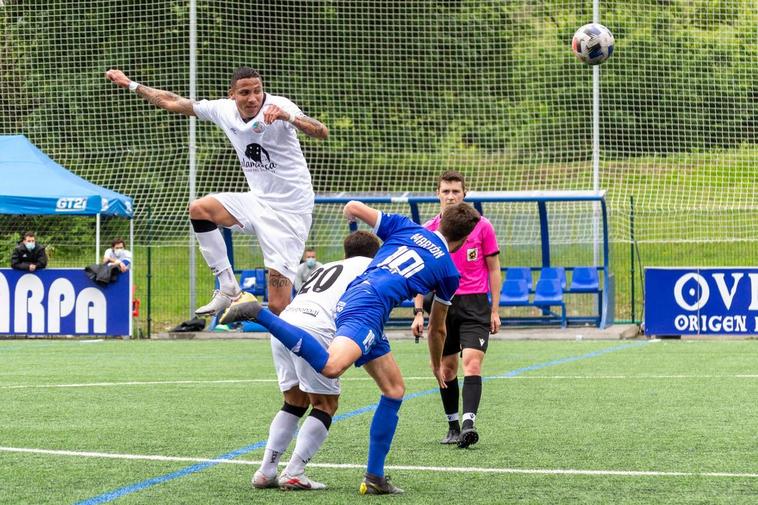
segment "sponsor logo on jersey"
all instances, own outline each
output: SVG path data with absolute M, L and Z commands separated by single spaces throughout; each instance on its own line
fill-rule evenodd
M 471 262 L 471 261 L 475 261 L 479 259 L 478 252 L 478 248 L 470 248 L 468 249 L 467 250 L 467 260 Z
M 288 309 L 290 311 L 302 313 L 313 317 L 317 317 L 320 312 L 318 309 L 303 307 L 295 307 L 289 306 Z
M 246 145 L 245 156 L 249 159 L 242 162 L 242 167 L 244 171 L 249 171 L 253 170 L 262 171 L 275 171 L 277 167 L 276 163 L 272 162 L 269 153 L 260 144 L 254 143 Z

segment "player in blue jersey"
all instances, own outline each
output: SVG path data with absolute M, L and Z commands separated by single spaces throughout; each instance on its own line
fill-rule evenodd
M 360 494 L 390 494 L 403 493 L 384 474 L 384 464 L 398 423 L 398 413 L 405 391 L 403 378 L 382 330 L 392 308 L 420 293 L 435 292 L 429 321 L 428 340 L 433 372 L 441 388 L 445 387 L 441 366 L 442 351 L 446 335 L 445 322 L 448 306 L 459 284 L 459 275 L 449 255 L 461 246 L 480 219 L 478 212 L 465 203 L 448 207 L 436 232 L 429 231 L 404 216 L 383 213 L 360 202 L 350 201 L 342 211 L 348 220 L 358 219 L 373 227 L 375 232 L 384 242 L 365 272 L 352 282 L 338 304 L 336 320 L 336 336 L 327 350 L 307 332 L 285 322 L 255 302 L 248 302 L 232 306 L 221 319 L 222 323 L 244 320 L 256 320 L 296 355 L 303 357 L 315 370 L 328 377 L 339 377 L 352 365 L 363 366 L 377 384 L 382 393 L 371 423 L 367 471 L 360 487 Z

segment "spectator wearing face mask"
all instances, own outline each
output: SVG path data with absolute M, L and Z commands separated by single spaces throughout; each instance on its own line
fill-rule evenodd
M 48 260 L 45 247 L 36 243 L 36 238 L 34 232 L 29 231 L 24 234 L 23 238 L 12 252 L 11 265 L 12 269 L 22 270 L 32 272 L 37 270 L 44 269 L 47 265 Z
M 322 266 L 322 264 L 316 260 L 316 251 L 312 248 L 306 248 L 303 259 L 298 268 L 294 284 L 295 292 L 299 292 L 302 286 L 308 278 L 318 267 Z
M 111 247 L 105 251 L 103 263 L 107 265 L 117 265 L 121 272 L 124 272 L 129 269 L 132 260 L 132 256 L 130 251 L 126 249 L 124 240 L 120 238 L 115 238 L 111 243 Z

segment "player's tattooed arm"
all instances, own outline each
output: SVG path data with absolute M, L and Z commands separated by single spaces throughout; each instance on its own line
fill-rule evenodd
M 106 79 L 112 82 L 119 87 L 132 90 L 152 104 L 162 109 L 190 116 L 194 116 L 193 101 L 182 97 L 171 92 L 149 87 L 139 83 L 134 82 L 119 69 L 110 69 L 105 74 Z
M 286 287 L 291 284 L 288 278 L 277 272 L 271 272 L 270 270 L 269 277 L 269 283 L 271 287 L 278 288 Z
M 302 132 L 309 136 L 323 140 L 327 138 L 329 133 L 328 128 L 322 123 L 317 120 L 305 115 L 300 115 L 295 118 L 294 125 Z
M 171 92 L 150 87 L 141 84 L 136 88 L 136 93 L 152 104 L 160 108 L 171 112 L 180 113 L 189 116 L 194 116 L 193 101 L 175 94 Z

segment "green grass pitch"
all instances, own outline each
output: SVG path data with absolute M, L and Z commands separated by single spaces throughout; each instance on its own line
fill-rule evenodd
M 378 391 L 360 368 L 345 374 L 339 415 L 367 411 L 338 419 L 307 473 L 330 489 L 311 493 L 252 489 L 248 483 L 263 449 L 250 449 L 266 439 L 269 421 L 281 405 L 267 341 L 0 341 L 0 504 L 118 503 L 123 504 L 340 504 L 387 501 L 397 504 L 489 504 L 512 503 L 545 504 L 758 504 L 758 341 L 723 341 L 602 342 L 590 341 L 492 341 L 486 360 L 484 392 L 477 423 L 481 442 L 467 451 L 438 444 L 447 427 L 428 366 L 426 346 L 398 340 L 391 344 L 406 378 L 407 398 L 400 410 L 400 422 L 388 460 L 388 473 L 407 494 L 393 497 L 359 497 L 357 490 L 366 460 L 371 409 L 363 409 L 377 402 Z M 244 453 L 213 465 L 199 463 L 244 448 Z

